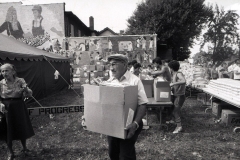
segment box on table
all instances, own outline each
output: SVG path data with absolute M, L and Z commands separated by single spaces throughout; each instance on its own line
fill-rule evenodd
M 89 78 L 89 76 L 90 72 L 88 71 L 80 71 L 80 78 Z
M 107 135 L 123 139 L 125 139 L 127 133 L 124 129 L 127 125 L 132 123 L 135 112 L 137 107 L 138 97 L 138 90 L 137 86 L 123 86 L 119 87 L 107 86 L 84 85 L 84 113 L 86 128 L 87 130 Z
M 104 65 L 96 65 L 97 72 L 98 71 L 104 71 Z
M 171 100 L 171 92 L 170 83 L 166 81 L 160 81 L 154 80 L 153 89 L 154 87 L 154 97 L 155 101 L 160 102 L 158 101 L 166 102 L 170 102 Z
M 153 97 L 153 86 L 154 80 L 141 80 L 143 84 L 145 92 L 147 96 L 147 98 L 149 98 Z
M 221 121 L 224 123 L 226 123 L 226 125 L 239 125 L 240 123 L 240 112 L 239 110 L 235 110 L 223 109 L 222 112 L 221 117 Z
M 80 78 L 80 83 L 83 84 L 89 84 L 89 78 Z
M 236 107 L 224 102 L 213 102 L 212 105 L 212 114 L 213 114 L 218 117 L 221 117 L 222 111 L 224 109 L 236 109 Z
M 98 77 L 98 72 L 96 71 L 92 71 L 94 72 L 90 72 L 90 78 L 94 78 Z
M 103 71 L 97 71 L 98 78 L 99 77 L 103 77 Z

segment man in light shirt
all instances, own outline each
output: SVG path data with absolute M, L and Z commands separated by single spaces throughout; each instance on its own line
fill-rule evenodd
M 108 82 L 115 83 L 135 85 L 138 86 L 138 106 L 136 111 L 134 117 L 133 123 L 132 123 L 126 127 L 127 133 L 127 139 L 121 139 L 109 136 L 108 135 L 109 152 L 109 156 L 111 160 L 117 160 L 121 159 L 136 160 L 135 143 L 142 129 L 143 125 L 142 119 L 145 115 L 146 109 L 146 105 L 148 101 L 143 85 L 140 79 L 129 71 L 127 70 L 128 64 L 128 59 L 125 55 L 119 54 L 115 54 L 108 57 L 108 61 L 110 66 L 110 70 L 112 74 L 113 75 L 109 78 Z
M 234 79 L 234 68 L 238 65 L 236 64 L 238 60 L 239 59 L 235 60 L 232 62 L 230 62 L 230 64 L 228 68 L 229 77 L 232 79 Z
M 236 63 L 236 65 L 233 70 L 234 74 L 234 79 L 236 80 L 240 80 L 240 60 L 237 60 Z

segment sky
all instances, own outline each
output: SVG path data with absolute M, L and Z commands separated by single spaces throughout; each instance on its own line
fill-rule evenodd
M 65 11 L 71 11 L 87 26 L 89 26 L 89 17 L 92 16 L 94 17 L 94 30 L 100 31 L 107 27 L 117 33 L 121 30 L 125 30 L 127 27 L 127 19 L 132 16 L 138 4 L 145 0 L 40 0 L 22 0 L 22 3 L 27 5 L 38 4 L 61 3 L 65 3 Z M 236 10 L 240 16 L 240 0 L 205 0 L 205 4 L 217 4 L 222 7 L 224 7 L 224 10 Z M 193 54 L 199 51 L 199 46 L 195 45 L 191 50 Z M 20 2 L 20 0 L 0 0 L 1 3 L 6 2 Z

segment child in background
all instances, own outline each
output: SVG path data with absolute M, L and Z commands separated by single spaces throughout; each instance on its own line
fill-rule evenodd
M 129 72 L 132 67 L 132 62 L 128 62 L 128 70 Z
M 134 70 L 133 74 L 137 76 L 138 78 L 141 72 L 141 67 L 142 67 L 140 63 L 137 63 L 135 64 L 134 64 L 133 68 L 134 66 Z
M 180 67 L 180 63 L 177 61 L 174 60 L 170 62 L 169 63 L 168 65 L 171 71 L 172 78 L 172 82 L 170 84 L 171 89 L 172 87 L 173 96 L 173 100 L 174 106 L 173 115 L 175 122 L 177 125 L 177 126 L 173 132 L 175 134 L 180 132 L 183 130 L 181 122 L 180 113 L 181 107 L 183 106 L 185 99 L 185 95 L 186 81 L 184 76 L 183 73 L 178 71 Z
M 147 71 L 150 72 L 152 72 L 153 68 L 152 70 L 152 65 L 150 63 L 147 67 Z
M 218 71 L 216 69 L 216 65 L 214 64 L 210 70 L 210 79 L 217 79 L 218 77 Z

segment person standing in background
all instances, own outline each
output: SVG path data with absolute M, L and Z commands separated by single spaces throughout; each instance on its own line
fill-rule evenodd
M 140 63 L 135 63 L 137 64 L 134 64 L 133 68 L 134 66 L 134 73 L 133 74 L 137 76 L 138 78 L 142 70 L 142 67 Z
M 171 80 L 171 75 L 168 67 L 162 64 L 162 62 L 160 58 L 161 57 L 156 57 L 153 61 L 154 68 L 158 69 L 157 70 L 152 72 L 150 72 L 147 74 L 155 77 L 161 76 L 159 77 L 161 77 L 167 81 L 170 82 Z
M 22 152 L 24 157 L 27 156 L 31 156 L 31 151 L 28 150 L 26 144 L 26 140 L 34 135 L 33 127 L 32 127 L 31 123 L 26 106 L 23 100 L 25 98 L 31 97 L 32 95 L 32 90 L 28 88 L 26 83 L 24 79 L 22 78 L 18 78 L 16 74 L 16 70 L 14 66 L 12 64 L 6 63 L 0 67 L 1 73 L 4 79 L 3 78 L 0 82 L 0 94 L 1 98 L 0 109 L 1 112 L 5 113 L 6 118 L 7 134 L 7 145 L 10 153 L 8 159 L 11 160 L 15 157 L 12 146 L 12 141 L 15 140 L 20 140 L 23 148 Z
M 173 112 L 173 116 L 174 120 L 171 120 L 177 124 L 177 126 L 173 132 L 173 134 L 175 134 L 180 132 L 183 130 L 181 121 L 180 112 L 182 106 L 183 106 L 185 99 L 185 98 L 186 80 L 182 72 L 179 72 L 180 65 L 178 61 L 172 60 L 174 61 L 169 62 L 169 64 L 168 65 L 171 71 L 172 75 L 172 82 L 170 83 L 170 87 L 172 87 L 173 97 L 174 108 Z

